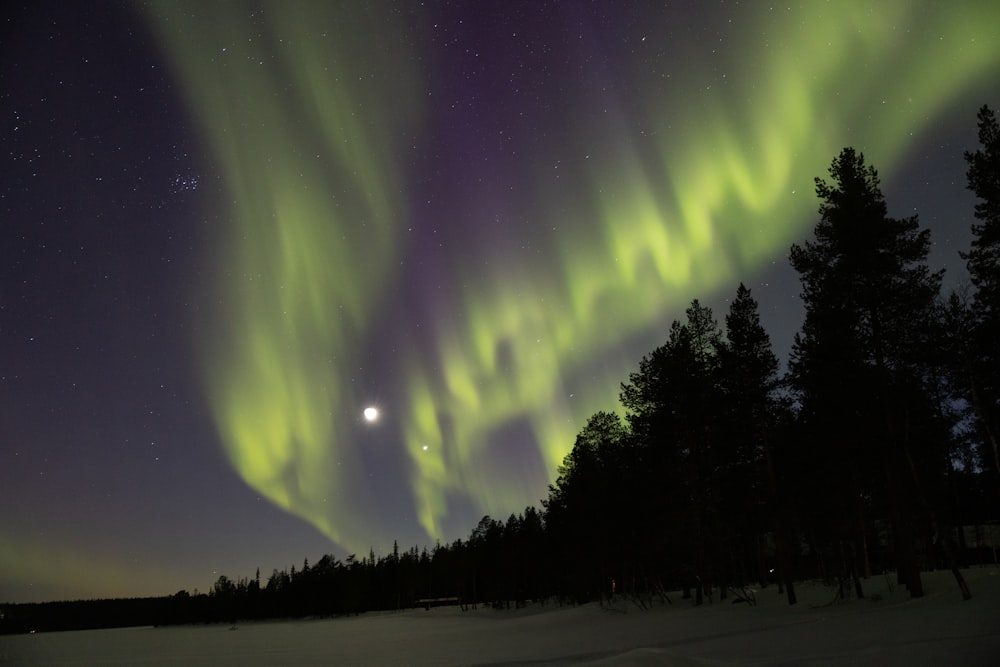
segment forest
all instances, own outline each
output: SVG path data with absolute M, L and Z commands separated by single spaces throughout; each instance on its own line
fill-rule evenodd
M 970 284 L 943 294 L 942 273 L 927 266 L 931 237 L 916 217 L 890 218 L 876 169 L 850 147 L 833 159 L 827 176 L 814 179 L 820 214 L 811 238 L 790 248 L 788 259 L 800 277 L 805 316 L 783 375 L 751 291 L 740 284 L 721 319 L 696 299 L 670 328 L 665 343 L 645 355 L 620 388 L 621 409 L 595 413 L 582 428 L 541 504 L 501 520 L 485 516 L 464 540 L 340 559 L 330 555 L 261 577 L 219 577 L 210 590 L 156 598 L 2 605 L 0 632 L 343 615 L 442 604 L 507 608 L 530 604 L 569 604 L 623 597 L 640 608 L 680 602 L 697 605 L 720 600 L 744 601 L 744 585 L 774 586 L 795 605 L 795 582 L 816 577 L 829 583 L 840 597 L 864 597 L 867 578 L 890 575 L 914 597 L 923 596 L 921 572 L 944 568 L 954 572 L 957 595 L 972 596 L 959 568 L 996 559 L 995 551 L 967 538 L 965 527 L 1000 521 L 1000 354 L 1000 132 L 994 111 L 985 105 L 978 112 L 979 148 L 965 153 L 968 187 L 976 196 L 971 246 L 963 254 Z

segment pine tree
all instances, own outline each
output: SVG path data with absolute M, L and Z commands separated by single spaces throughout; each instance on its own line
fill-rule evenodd
M 549 496 L 545 504 L 545 523 L 555 539 L 557 551 L 567 565 L 565 574 L 567 591 L 578 596 L 587 596 L 603 589 L 602 581 L 610 580 L 615 565 L 611 563 L 611 554 L 622 546 L 617 541 L 618 525 L 625 515 L 638 509 L 627 505 L 618 492 L 623 488 L 620 450 L 628 439 L 628 431 L 615 413 L 599 412 L 590 418 L 578 436 L 570 453 L 565 457 L 554 485 L 549 487 Z
M 636 440 L 636 451 L 646 483 L 641 487 L 649 494 L 639 502 L 661 526 L 660 542 L 653 549 L 661 560 L 673 561 L 677 567 L 688 571 L 692 580 L 708 583 L 707 576 L 721 573 L 723 558 L 720 545 L 719 482 L 713 446 L 721 400 L 718 377 L 718 356 L 722 335 L 711 309 L 694 300 L 686 312 L 686 322 L 673 321 L 667 342 L 642 359 L 638 372 L 630 374 L 629 382 L 622 385 L 621 401 L 627 412 L 627 419 Z M 698 585 L 696 603 L 701 601 L 702 585 Z
M 726 434 L 719 441 L 721 468 L 724 472 L 725 516 L 735 532 L 743 531 L 742 539 L 755 544 L 758 533 L 766 529 L 762 518 L 752 513 L 765 501 L 770 506 L 777 549 L 779 576 L 787 592 L 789 604 L 795 604 L 796 600 L 790 569 L 787 542 L 787 521 L 783 519 L 784 508 L 779 503 L 770 441 L 776 406 L 774 391 L 777 385 L 779 362 L 772 348 L 770 338 L 760 321 L 758 305 L 742 282 L 726 316 L 726 342 L 720 348 L 720 379 L 725 409 Z M 760 579 L 766 582 L 766 576 L 762 573 Z
M 994 111 L 984 105 L 978 113 L 978 137 L 981 148 L 973 152 L 966 152 L 968 188 L 974 192 L 979 200 L 975 206 L 975 217 L 981 222 L 972 226 L 973 237 L 970 252 L 964 255 L 973 285 L 977 288 L 975 299 L 984 316 L 1000 317 L 1000 129 Z
M 757 302 L 752 298 L 750 290 L 741 283 L 726 318 L 726 342 L 720 348 L 720 378 L 728 419 L 734 426 L 734 434 L 738 441 L 733 443 L 727 463 L 746 466 L 762 460 L 765 437 L 773 401 L 773 394 L 777 381 L 778 360 L 772 349 L 769 335 L 761 324 Z
M 967 381 L 979 428 L 989 443 L 995 470 L 1000 474 L 1000 448 L 997 431 L 1000 426 L 1000 354 L 996 341 L 1000 340 L 1000 127 L 993 111 L 985 104 L 978 113 L 978 136 L 981 147 L 974 152 L 966 152 L 968 188 L 976 194 L 975 216 L 981 223 L 972 225 L 973 238 L 970 251 L 962 256 L 966 260 L 971 282 L 975 288 L 972 306 L 975 317 L 970 355 L 975 362 L 968 364 Z
M 930 244 L 929 231 L 920 229 L 916 216 L 902 219 L 889 218 L 876 170 L 865 164 L 863 155 L 846 147 L 831 164 L 832 185 L 819 178 L 815 180 L 821 218 L 814 231 L 815 240 L 791 247 L 790 261 L 801 277 L 806 315 L 802 330 L 794 342 L 789 376 L 800 396 L 803 420 L 815 437 L 817 458 L 825 471 L 818 516 L 830 521 L 839 550 L 852 549 L 841 558 L 861 595 L 856 565 L 868 563 L 864 498 L 873 498 L 885 488 L 893 525 L 900 578 L 915 596 L 923 595 L 914 546 L 915 458 L 912 423 L 914 390 L 921 382 L 921 360 L 926 357 L 927 334 L 942 273 L 931 273 L 926 264 Z M 872 461 L 880 467 L 881 476 L 870 474 Z

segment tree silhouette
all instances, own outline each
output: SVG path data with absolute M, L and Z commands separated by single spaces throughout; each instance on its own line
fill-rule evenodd
M 978 113 L 978 139 L 981 147 L 974 152 L 966 152 L 968 188 L 976 194 L 975 217 L 981 222 L 972 226 L 973 239 L 969 253 L 961 255 L 966 259 L 971 282 L 976 289 L 973 299 L 974 322 L 971 353 L 975 361 L 969 364 L 966 378 L 979 427 L 990 446 L 992 463 L 996 472 L 1000 474 L 1000 448 L 997 431 L 1000 420 L 1000 355 L 996 341 L 1000 339 L 1000 127 L 993 111 L 985 104 Z
M 827 470 L 822 485 L 824 518 L 833 529 L 839 552 L 846 570 L 853 575 L 858 595 L 863 594 L 857 576 L 858 559 L 870 571 L 865 526 L 866 507 L 884 486 L 892 520 L 900 577 L 915 597 L 923 594 L 916 557 L 914 496 L 918 493 L 911 475 L 919 443 L 912 437 L 915 407 L 922 402 L 920 362 L 942 274 L 929 272 L 926 261 L 930 243 L 928 230 L 920 230 L 916 217 L 890 219 L 875 169 L 865 164 L 863 155 L 845 147 L 830 167 L 833 185 L 816 178 L 821 218 L 814 231 L 815 240 L 791 247 L 790 261 L 801 277 L 806 314 L 802 331 L 795 339 L 791 361 L 791 378 L 802 403 L 802 415 L 815 439 L 816 462 Z M 872 458 L 881 470 L 879 478 L 870 473 Z
M 767 530 L 769 519 L 774 529 L 780 578 L 787 591 L 789 604 L 795 603 L 787 536 L 787 509 L 780 504 L 773 458 L 776 414 L 779 407 L 774 395 L 778 382 L 778 360 L 772 349 L 770 338 L 760 321 L 758 305 L 742 282 L 726 316 L 726 337 L 719 349 L 724 433 L 717 443 L 723 498 L 723 513 L 731 539 L 730 552 L 738 550 L 740 558 L 732 557 L 731 561 L 743 565 L 735 577 L 744 582 L 755 578 L 744 563 L 751 558 L 757 561 L 758 579 L 765 582 L 764 561 L 760 556 L 759 536 Z
M 612 561 L 612 548 L 617 542 L 618 533 L 617 522 L 629 509 L 617 494 L 621 492 L 621 451 L 628 439 L 627 431 L 616 413 L 598 412 L 590 418 L 578 436 L 570 453 L 566 456 L 545 502 L 545 521 L 557 550 L 556 558 L 567 565 L 563 570 L 561 585 L 570 596 L 585 599 L 596 596 L 614 576 L 619 563 Z
M 639 501 L 659 523 L 654 534 L 659 537 L 654 551 L 661 559 L 678 567 L 677 576 L 686 578 L 689 585 L 695 585 L 697 603 L 701 602 L 703 589 L 713 578 L 722 578 L 723 546 L 717 453 L 714 447 L 721 402 L 718 353 L 723 336 L 709 308 L 694 300 L 686 311 L 686 322 L 673 321 L 667 342 L 642 359 L 637 372 L 630 374 L 629 382 L 622 385 L 621 401 L 627 412 L 627 420 L 636 439 L 636 448 L 649 482 L 642 485 L 648 495 Z

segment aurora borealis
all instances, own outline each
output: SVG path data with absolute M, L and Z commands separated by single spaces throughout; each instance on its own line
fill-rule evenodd
M 958 257 L 972 218 L 961 155 L 975 140 L 975 109 L 995 100 L 1000 64 L 1000 9 L 988 2 L 845 2 L 772 6 L 761 3 L 209 3 L 149 2 L 125 12 L 105 6 L 87 17 L 107 30 L 48 49 L 25 37 L 4 47 L 5 111 L 19 129 L 4 132 L 15 160 L 3 206 L 17 229 L 4 249 L 3 310 L 3 418 L 14 438 L 4 443 L 0 498 L 21 512 L 0 522 L 0 599 L 59 595 L 67 551 L 82 570 L 111 562 L 129 591 L 146 571 L 169 572 L 169 587 L 209 587 L 215 570 L 244 575 L 334 550 L 356 553 L 465 537 L 483 514 L 503 517 L 538 502 L 589 414 L 616 407 L 619 384 L 693 298 L 721 305 L 741 280 L 755 290 L 776 343 L 787 342 L 800 322 L 785 254 L 815 223 L 814 179 L 844 145 L 855 145 L 881 173 L 890 207 L 912 207 L 932 229 L 952 281 L 962 280 Z M 29 69 L 55 90 L 68 78 L 57 63 L 83 61 L 91 49 L 106 49 L 104 75 L 78 73 L 77 91 L 116 91 L 125 129 L 112 128 L 100 102 L 40 112 L 55 94 L 29 87 Z M 59 148 L 68 143 L 114 177 L 114 188 L 59 175 L 81 170 Z M 116 286 L 60 268 L 70 258 L 121 273 Z M 37 349 L 53 319 L 65 349 L 82 349 L 87 359 Z M 169 445 L 170 473 L 142 466 L 152 441 Z M 39 180 L 33 141 L 62 162 Z M 39 8 L 14 20 L 72 32 L 68 19 L 49 24 Z M 61 386 L 99 376 L 92 384 L 83 400 L 62 393 Z M 58 216 L 45 207 L 61 177 L 66 204 Z M 65 494 L 50 489 L 53 461 L 88 461 L 56 473 Z M 153 312 L 162 324 L 129 354 Z M 114 302 L 104 310 L 72 305 Z M 63 242 L 66 254 L 40 250 Z M 173 251 L 173 267 L 156 263 Z

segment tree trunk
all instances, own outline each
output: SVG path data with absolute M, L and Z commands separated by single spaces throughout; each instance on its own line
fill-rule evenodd
M 920 489 L 916 484 L 916 472 L 906 439 L 908 435 L 908 417 L 905 412 L 903 416 L 904 426 L 901 434 L 894 418 L 894 414 L 883 395 L 881 399 L 886 427 L 885 436 L 888 444 L 882 448 L 881 461 L 888 487 L 890 512 L 894 527 L 895 545 L 898 563 L 897 567 L 901 583 L 905 584 L 913 598 L 924 596 L 919 567 L 916 556 L 915 538 L 911 523 L 913 512 L 898 471 L 892 460 L 893 444 L 899 449 L 908 463 L 914 479 L 915 489 Z
M 958 566 L 955 556 L 954 545 L 952 541 L 950 527 L 943 530 L 939 523 L 938 529 L 941 536 L 942 546 L 944 550 L 951 570 L 955 578 L 961 592 L 963 600 L 967 601 L 973 596 Z
M 856 559 L 852 546 L 851 573 L 852 579 L 854 584 L 856 597 L 859 599 L 864 599 L 864 594 L 860 578 L 859 579 L 857 572 Z
M 916 556 L 913 531 L 900 508 L 896 506 L 896 502 L 890 502 L 897 558 L 897 569 L 899 582 L 907 587 L 912 597 L 916 598 L 923 596 L 922 582 L 918 565 L 916 561 Z
M 987 434 L 987 438 L 990 443 L 993 455 L 993 460 L 996 471 L 1000 474 L 1000 447 L 998 447 L 998 440 L 997 435 L 993 428 L 991 418 L 987 413 L 982 398 L 980 389 L 974 372 L 968 359 L 968 355 L 963 355 L 965 363 L 966 372 L 969 380 L 970 391 L 974 410 Z
M 862 566 L 863 576 L 866 580 L 871 578 L 871 570 L 866 535 L 864 506 L 860 499 L 861 492 L 856 475 L 852 475 L 853 484 L 854 486 L 853 495 L 856 512 L 855 535 L 855 542 L 860 548 L 862 559 Z M 852 562 L 856 560 L 852 558 Z
M 767 428 L 762 425 L 761 433 L 764 446 L 765 460 L 770 493 L 774 514 L 775 543 L 778 571 L 779 595 L 783 584 L 787 592 L 788 605 L 794 605 L 797 601 L 790 571 L 788 547 L 784 534 L 782 516 L 785 509 L 779 499 L 773 462 Z

